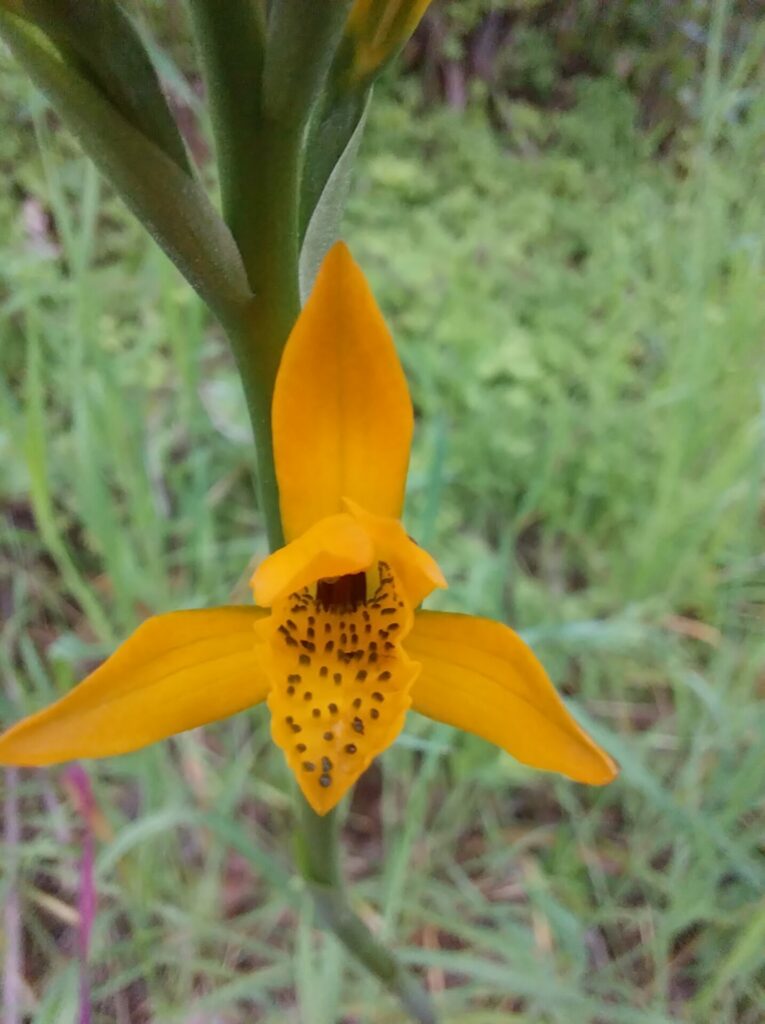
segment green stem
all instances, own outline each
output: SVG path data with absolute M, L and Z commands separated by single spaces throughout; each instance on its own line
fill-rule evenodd
M 225 324 L 241 376 L 255 439 L 259 497 L 272 551 L 284 544 L 274 459 L 271 420 L 272 397 L 282 350 L 300 311 L 299 276 L 299 222 L 305 128 L 318 84 L 326 69 L 322 64 L 301 67 L 298 53 L 284 63 L 301 73 L 286 76 L 278 62 L 270 69 L 267 52 L 264 76 L 264 98 L 253 127 L 258 145 L 239 154 L 247 160 L 248 187 L 226 190 L 233 206 L 225 213 L 242 255 L 253 297 L 245 311 Z M 315 904 L 318 921 L 338 938 L 363 966 L 396 996 L 418 1024 L 437 1024 L 426 993 L 351 909 L 344 888 L 339 864 L 336 814 L 318 817 L 300 794 L 298 836 L 300 866 Z M 318 34 L 337 33 L 348 0 L 326 21 L 330 7 L 307 0 L 291 0 L 274 7 L 275 18 L 270 25 L 269 47 L 279 54 L 278 37 L 297 38 L 300 25 L 309 54 Z M 240 174 L 231 170 L 231 181 L 244 181 Z M 257 148 L 258 159 L 249 159 Z
M 248 210 L 250 201 L 250 177 L 259 160 L 260 89 L 262 76 L 265 29 L 258 4 L 248 0 L 188 0 L 204 72 L 215 141 L 223 214 L 234 235 L 238 236 L 238 218 Z
M 271 401 L 282 350 L 300 310 L 299 283 L 298 203 L 302 150 L 302 131 L 300 127 L 265 121 L 261 123 L 263 153 L 253 177 L 253 194 L 247 201 L 247 210 L 239 209 L 236 225 L 237 239 L 254 296 L 245 314 L 239 321 L 225 325 L 237 361 L 255 439 L 258 491 L 271 551 L 283 545 L 283 539 L 273 449 L 271 421 Z
M 258 344 L 263 332 L 262 327 L 263 318 L 254 301 L 249 310 L 249 316 L 240 321 L 224 324 L 237 364 L 254 437 L 257 486 L 259 505 L 264 520 L 270 551 L 278 549 L 284 542 L 280 513 L 278 488 L 273 451 L 271 420 L 271 399 L 279 359 L 272 349 Z
M 412 1018 L 420 1024 L 437 1024 L 437 1019 L 428 995 L 411 974 L 406 971 L 394 954 L 379 941 L 350 906 L 342 881 L 338 851 L 338 826 L 335 810 L 322 817 L 316 814 L 299 793 L 299 808 L 300 830 L 298 837 L 298 861 L 312 898 L 319 923 L 334 934 L 350 953 L 398 999 Z

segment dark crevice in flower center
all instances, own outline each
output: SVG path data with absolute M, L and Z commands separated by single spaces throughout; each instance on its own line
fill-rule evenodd
M 349 611 L 366 602 L 367 594 L 366 572 L 360 572 L 329 579 L 322 579 L 318 581 L 316 589 L 316 603 L 318 607 L 330 611 Z

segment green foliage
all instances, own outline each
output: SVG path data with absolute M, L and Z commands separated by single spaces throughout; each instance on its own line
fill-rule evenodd
M 32 24 L 0 9 L 0 34 L 36 85 L 41 89 L 98 167 L 195 288 L 224 322 L 241 316 L 251 297 L 242 259 L 232 237 L 201 185 L 148 137 L 121 114 L 108 97 L 88 81 L 69 60 L 65 51 L 59 51 L 44 33 Z
M 574 108 L 539 118 L 534 108 L 517 108 L 526 137 L 512 150 L 478 112 L 421 114 L 386 100 L 373 107 L 346 230 L 400 342 L 419 416 L 407 515 L 409 531 L 438 555 L 453 585 L 439 602 L 507 619 L 525 630 L 580 715 L 623 765 L 620 781 L 600 792 L 528 771 L 479 741 L 415 718 L 356 794 L 344 837 L 366 915 L 384 934 L 402 936 L 404 959 L 423 968 L 448 1024 L 589 1024 L 758 1023 L 763 1000 L 762 673 L 764 432 L 762 98 L 754 97 L 751 118 L 728 117 L 738 98 L 709 65 L 702 136 L 668 165 L 635 128 L 635 102 L 611 82 L 578 82 Z M 1 65 L 0 168 L 15 187 L 0 191 L 0 450 L 5 521 L 0 552 L 0 721 L 7 722 L 63 690 L 149 611 L 246 598 L 247 564 L 267 546 L 254 498 L 245 407 L 222 337 L 165 257 L 151 245 L 9 62 Z M 128 757 L 91 767 L 101 817 L 94 969 L 97 1023 L 123 1020 L 386 1024 L 399 1013 L 329 940 L 317 940 L 302 893 L 289 882 L 290 788 L 262 709 Z M 24 838 L 3 857 L 2 892 L 20 897 L 27 959 L 23 1001 L 35 1023 L 74 1019 L 78 979 L 72 955 L 80 823 L 55 771 L 21 775 Z
M 22 17 L 41 28 L 54 43 L 72 70 L 81 75 L 115 107 L 125 119 L 163 151 L 186 173 L 191 170 L 183 142 L 162 90 L 156 73 L 133 23 L 119 4 L 100 0 L 23 0 L 19 6 Z
M 429 96 L 440 95 L 460 104 L 472 90 L 480 96 L 488 92 L 496 115 L 501 119 L 507 101 L 521 100 L 548 108 L 570 107 L 578 77 L 613 78 L 632 93 L 638 104 L 642 123 L 667 140 L 704 119 L 703 81 L 707 51 L 722 23 L 721 60 L 732 74 L 750 50 L 752 39 L 763 35 L 762 15 L 756 4 L 708 3 L 692 0 L 658 3 L 637 3 L 632 0 L 566 0 L 554 4 L 538 0 L 441 0 L 433 5 L 419 35 L 423 45 L 411 47 L 411 59 Z M 749 67 L 740 84 L 751 85 L 757 75 L 756 67 Z
M 696 554 L 703 549 L 714 564 L 735 552 L 750 512 L 751 492 L 738 490 L 739 475 L 757 464 L 759 438 L 750 430 L 762 403 L 751 361 L 758 362 L 765 305 L 753 290 L 750 311 L 742 321 L 738 296 L 761 272 L 762 248 L 747 227 L 765 212 L 757 197 L 756 168 L 741 168 L 738 155 L 752 129 L 733 129 L 719 159 L 702 150 L 692 154 L 693 174 L 680 184 L 669 167 L 646 160 L 644 143 L 635 131 L 631 104 L 607 83 L 584 83 L 576 111 L 547 119 L 555 150 L 535 159 L 509 161 L 484 120 L 440 112 L 423 122 L 394 105 L 379 113 L 366 147 L 370 160 L 350 216 L 379 292 L 405 345 L 418 404 L 425 419 L 444 423 L 450 492 L 465 522 L 488 534 L 542 532 L 555 546 L 549 557 L 562 559 L 592 584 L 602 582 L 627 600 L 649 601 L 658 590 L 705 616 L 715 608 L 715 581 Z M 714 481 L 715 500 L 698 492 L 697 480 Z M 640 553 L 647 549 L 662 555 L 646 565 Z

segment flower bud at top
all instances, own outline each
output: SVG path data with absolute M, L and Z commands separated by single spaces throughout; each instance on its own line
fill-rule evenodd
M 346 26 L 346 36 L 351 40 L 354 51 L 352 70 L 353 78 L 366 79 L 372 77 L 404 44 L 410 37 L 430 4 L 430 0 L 355 0 L 350 12 Z

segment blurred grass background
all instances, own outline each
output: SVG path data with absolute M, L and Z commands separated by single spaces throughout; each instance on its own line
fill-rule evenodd
M 763 26 L 753 4 L 622 4 L 493 5 L 484 1 L 436 6 L 376 97 L 345 229 L 401 346 L 419 418 L 407 504 L 407 528 L 439 558 L 452 587 L 432 604 L 508 620 L 532 642 L 580 718 L 622 763 L 621 779 L 602 792 L 526 770 L 489 745 L 410 715 L 405 733 L 362 781 L 348 810 L 343 845 L 363 915 L 423 973 L 448 1024 L 668 1024 L 761 1024 L 765 1019 L 764 707 L 765 253 Z M 266 549 L 254 495 L 245 408 L 219 329 L 105 186 L 4 52 L 0 57 L 0 497 L 4 514 L 0 537 L 0 722 L 8 723 L 68 688 L 149 612 L 246 598 L 247 566 Z M 99 911 L 92 953 L 96 1022 L 392 1024 L 401 1013 L 313 924 L 290 869 L 291 785 L 261 709 L 125 758 L 88 766 L 97 797 Z M 4 1024 L 71 1022 L 77 1014 L 76 906 L 82 823 L 59 770 L 4 774 L 6 844 L 0 892 L 4 905 Z M 139 10 L 196 155 L 204 161 L 208 137 L 182 7 L 144 4 Z

